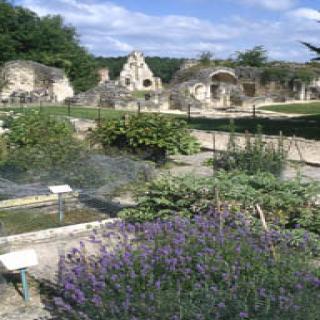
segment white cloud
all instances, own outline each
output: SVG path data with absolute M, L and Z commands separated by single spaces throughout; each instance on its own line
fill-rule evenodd
M 243 50 L 258 45 L 264 45 L 270 52 L 272 58 L 277 59 L 298 60 L 305 61 L 310 58 L 310 54 L 298 41 L 305 41 L 317 43 L 316 35 L 320 34 L 320 25 L 311 19 L 318 12 L 309 8 L 303 8 L 293 9 L 281 14 L 276 20 L 262 19 L 256 20 L 233 16 L 225 16 L 225 22 L 215 22 L 214 17 L 212 21 L 189 16 L 177 15 L 150 15 L 139 12 L 133 12 L 112 2 L 103 2 L 96 0 L 53 0 L 45 2 L 41 0 L 21 0 L 22 4 L 41 15 L 52 14 L 60 14 L 64 16 L 67 23 L 70 23 L 76 27 L 83 43 L 90 51 L 97 55 L 111 56 L 116 55 L 124 55 L 135 49 L 143 50 L 146 55 L 175 56 L 190 57 L 195 56 L 204 51 L 214 51 L 217 57 L 227 57 L 237 50 Z M 288 0 L 277 0 L 278 8 L 284 8 L 294 2 Z M 269 4 L 272 8 L 273 0 L 259 0 L 259 3 Z M 258 2 L 258 0 L 234 0 L 243 1 Z
M 298 9 L 290 11 L 291 12 L 287 13 L 293 17 L 305 19 L 316 20 L 320 20 L 320 12 L 316 10 L 309 8 L 298 8 Z
M 209 21 L 201 20 L 197 18 L 177 15 L 157 16 L 148 15 L 138 12 L 131 12 L 125 8 L 117 5 L 111 2 L 100 3 L 92 1 L 62 0 L 54 0 L 44 4 L 42 0 L 23 0 L 22 5 L 26 6 L 35 11 L 40 15 L 53 14 L 62 14 L 67 22 L 76 26 L 81 36 L 82 42 L 96 54 L 105 54 L 126 53 L 133 48 L 142 48 L 150 54 L 193 55 L 200 53 L 203 48 L 211 48 L 217 51 L 223 51 L 226 46 L 220 43 L 233 38 L 239 35 L 237 28 L 226 24 L 214 24 Z
M 297 0 L 240 0 L 241 2 L 246 3 L 250 5 L 258 6 L 264 8 L 271 10 L 286 10 L 291 8 L 295 5 L 296 1 Z

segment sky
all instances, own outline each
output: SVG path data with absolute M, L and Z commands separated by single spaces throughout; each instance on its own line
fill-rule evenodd
M 121 56 L 126 55 L 133 50 L 140 50 L 149 56 L 187 57 L 191 58 L 198 57 L 202 52 L 207 51 L 213 52 L 216 58 L 225 58 L 232 57 L 236 51 L 242 51 L 261 44 L 268 50 L 270 59 L 304 62 L 310 60 L 312 55 L 299 41 L 305 41 L 320 45 L 320 23 L 315 22 L 320 19 L 320 0 L 109 0 L 16 0 L 15 4 L 27 7 L 42 16 L 50 14 L 61 14 L 64 18 L 66 23 L 75 26 L 79 35 L 81 43 L 92 53 L 97 56 Z

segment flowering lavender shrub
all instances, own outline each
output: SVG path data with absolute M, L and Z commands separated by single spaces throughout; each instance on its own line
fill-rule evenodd
M 61 294 L 55 300 L 55 307 L 58 311 L 60 319 L 173 319 L 217 319 L 230 320 L 243 319 L 268 320 L 273 319 L 290 320 L 297 319 L 316 320 L 320 313 L 320 306 L 318 302 L 320 295 L 320 281 L 306 259 L 302 251 L 294 250 L 287 246 L 289 239 L 274 231 L 267 234 L 252 234 L 249 225 L 242 215 L 233 216 L 226 212 L 222 214 L 212 212 L 203 216 L 195 216 L 193 220 L 178 218 L 170 221 L 135 224 L 119 223 L 107 226 L 104 232 L 92 236 L 91 241 L 96 247 L 96 254 L 88 255 L 84 244 L 72 251 L 68 257 L 60 261 L 60 275 Z M 116 238 L 118 244 L 110 246 Z

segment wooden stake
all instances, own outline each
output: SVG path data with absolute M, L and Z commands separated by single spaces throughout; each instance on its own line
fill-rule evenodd
M 258 211 L 262 225 L 266 233 L 270 232 L 266 221 L 265 216 L 259 204 L 256 204 L 256 210 Z M 275 260 L 277 260 L 277 257 L 275 248 L 272 242 L 272 240 L 270 244 L 272 254 Z
M 259 204 L 258 205 L 257 203 L 256 208 L 259 214 L 261 222 L 263 227 L 266 232 L 270 232 L 269 231 L 266 221 L 265 216 Z

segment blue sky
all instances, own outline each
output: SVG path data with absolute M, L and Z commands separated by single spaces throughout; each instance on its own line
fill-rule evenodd
M 87 47 L 89 51 L 96 55 L 109 56 L 125 55 L 132 50 L 141 50 L 147 55 L 152 55 L 182 57 L 197 57 L 202 51 L 212 51 L 219 58 L 228 58 L 237 50 L 244 50 L 259 45 L 264 45 L 269 52 L 271 59 L 298 61 L 307 61 L 313 56 L 298 41 L 304 41 L 320 44 L 320 24 L 315 22 L 320 19 L 320 0 L 112 0 L 108 1 L 102 0 L 16 0 L 15 3 L 27 7 L 41 15 L 54 14 L 61 14 L 67 23 L 71 23 L 77 28 L 82 44 Z

